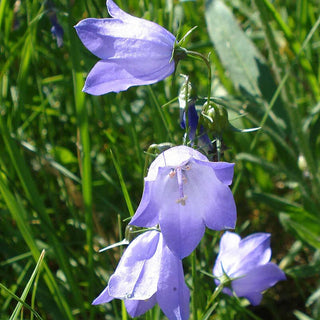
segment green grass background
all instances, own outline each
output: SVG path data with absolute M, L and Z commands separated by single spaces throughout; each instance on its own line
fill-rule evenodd
M 201 61 L 188 60 L 180 63 L 174 76 L 152 86 L 134 87 L 125 92 L 95 97 L 82 93 L 85 76 L 98 59 L 83 47 L 72 26 L 86 17 L 108 17 L 105 2 L 96 0 L 58 1 L 45 2 L 32 0 L 18 1 L 0 0 L 0 319 L 128 319 L 120 300 L 94 308 L 90 303 L 104 288 L 121 255 L 121 248 L 98 254 L 100 248 L 121 240 L 127 221 L 139 204 L 143 188 L 145 153 L 151 144 L 166 142 L 181 144 L 183 133 L 179 127 L 179 110 L 176 102 L 164 107 L 165 103 L 177 97 L 182 74 L 188 74 L 199 98 L 207 93 L 207 69 Z M 286 272 L 288 280 L 267 291 L 261 305 L 254 308 L 241 301 L 222 295 L 215 305 L 207 305 L 215 287 L 213 281 L 206 273 L 211 273 L 218 247 L 219 234 L 208 230 L 193 258 L 198 272 L 195 281 L 191 279 L 191 260 L 185 259 L 184 264 L 187 282 L 193 292 L 191 319 L 320 319 L 319 287 L 320 261 L 320 39 L 319 31 L 320 11 L 318 0 L 236 0 L 232 1 L 118 0 L 117 4 L 126 11 L 161 24 L 180 38 L 192 27 L 198 26 L 188 39 L 186 48 L 210 55 L 213 71 L 212 94 L 216 101 L 226 106 L 231 124 L 238 128 L 262 127 L 258 132 L 244 133 L 225 131 L 223 160 L 236 163 L 233 190 L 238 210 L 237 230 L 242 236 L 259 231 L 272 233 L 273 260 Z M 59 48 L 50 31 L 51 25 L 49 17 L 54 13 L 64 30 L 64 46 Z M 142 318 L 161 319 L 164 315 L 156 308 Z

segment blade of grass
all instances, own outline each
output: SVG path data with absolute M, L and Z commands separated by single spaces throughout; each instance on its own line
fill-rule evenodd
M 57 237 L 50 218 L 38 190 L 34 180 L 33 179 L 29 168 L 27 165 L 23 155 L 18 148 L 16 143 L 10 135 L 9 130 L 5 122 L 4 116 L 0 116 L 0 131 L 4 142 L 4 146 L 1 146 L 2 152 L 7 152 L 11 160 L 11 164 L 15 170 L 28 200 L 39 216 L 43 230 L 48 237 L 50 243 L 56 252 L 57 260 L 66 276 L 68 282 L 73 293 L 73 296 L 77 305 L 82 305 L 83 301 L 81 296 L 67 257 L 67 253 L 63 247 L 62 244 Z M 5 146 L 5 151 L 2 150 Z
M 296 107 L 291 109 L 292 113 L 291 120 L 293 122 L 292 125 L 297 131 L 298 144 L 301 149 L 302 153 L 305 157 L 307 163 L 311 173 L 312 181 L 313 179 L 312 189 L 317 198 L 320 192 L 320 184 L 318 178 L 317 167 L 312 156 L 311 151 L 309 147 L 308 139 L 303 131 L 303 127 L 301 121 L 301 117 Z M 291 68 L 289 68 L 279 84 L 272 98 L 262 119 L 258 127 L 263 127 L 268 117 L 269 112 L 273 107 L 275 102 L 289 77 Z M 308 34 L 300 50 L 302 51 L 310 40 L 317 29 L 320 23 L 320 16 Z M 254 149 L 257 143 L 259 135 L 260 135 L 262 130 L 259 130 L 255 136 L 250 145 L 250 152 Z M 242 176 L 242 172 L 241 171 L 237 178 L 233 187 L 233 193 L 236 190 L 240 181 Z M 298 58 L 300 51 L 297 56 Z M 294 64 L 292 62 L 291 66 Z
M 19 286 L 22 282 L 33 262 L 33 259 L 32 256 L 24 267 L 22 271 L 23 272 L 20 272 L 19 276 L 16 281 L 14 285 L 11 286 L 10 291 L 15 294 L 15 293 Z M 7 309 L 11 301 L 12 297 L 13 296 L 9 296 L 2 305 L 1 310 L 3 312 Z
M 21 301 L 25 302 L 25 300 L 28 294 L 36 276 L 40 271 L 40 268 L 45 255 L 45 250 L 42 250 L 35 268 L 23 292 L 18 303 L 11 316 L 9 320 L 16 320 L 21 310 L 22 306 L 25 306 L 25 304 L 22 304 Z M 29 307 L 28 309 L 31 309 L 33 313 L 35 312 L 35 314 L 37 317 L 39 316 L 41 320 L 41 318 L 35 311 L 33 308 Z
M 70 48 L 72 48 L 72 52 L 70 55 L 72 63 L 72 72 L 73 82 L 74 98 L 78 129 L 80 136 L 80 160 L 79 158 L 82 178 L 82 192 L 84 205 L 86 228 L 86 241 L 88 253 L 87 257 L 88 279 L 88 297 L 89 301 L 92 301 L 94 297 L 94 286 L 93 248 L 93 228 L 92 205 L 92 169 L 90 152 L 91 154 L 91 146 L 89 132 L 89 122 L 87 108 L 86 110 L 85 96 L 82 90 L 84 82 L 80 66 L 80 57 L 78 53 L 80 52 L 79 43 L 80 40 L 76 39 L 75 31 L 73 27 L 72 15 L 70 13 L 68 23 L 68 30 L 70 41 Z M 90 308 L 90 312 L 89 319 L 93 319 L 96 308 Z M 72 12 L 71 4 L 69 2 L 69 12 Z
M 112 160 L 119 178 L 120 184 L 125 201 L 130 215 L 131 217 L 134 215 L 134 211 L 129 194 L 123 177 L 121 168 L 117 159 L 118 157 L 116 154 L 115 156 L 113 152 L 110 148 L 110 152 Z
M 21 234 L 29 248 L 35 260 L 37 261 L 40 255 L 34 236 L 28 224 L 25 219 L 27 215 L 23 206 L 20 199 L 12 194 L 7 186 L 5 179 L 3 174 L 0 174 L 0 192 L 13 218 L 16 222 L 19 230 Z M 56 302 L 62 314 L 64 315 L 65 319 L 74 320 L 73 316 L 68 303 L 60 291 L 55 279 L 46 263 L 44 261 L 43 266 L 45 271 L 43 277 L 53 298 Z
M 320 87 L 311 65 L 305 56 L 302 51 L 302 45 L 297 41 L 293 32 L 289 27 L 283 20 L 280 14 L 269 0 L 262 0 L 266 10 L 271 14 L 273 18 L 276 22 L 287 40 L 288 44 L 292 50 L 298 58 L 300 63 L 306 74 L 313 94 L 316 100 L 320 100 Z
M 153 86 L 148 85 L 147 87 L 149 95 L 150 95 L 151 99 L 152 103 L 153 102 L 160 117 L 164 126 L 164 128 L 167 133 L 167 140 L 172 141 L 173 141 L 173 138 L 171 132 L 170 122 L 169 122 L 167 117 L 166 116 L 165 111 L 162 107 L 161 109 L 161 105 L 158 100 L 152 87 Z
M 20 298 L 13 293 L 3 285 L 0 282 L 0 288 L 4 290 L 5 291 L 16 300 L 20 303 L 19 304 L 32 312 L 31 313 L 35 315 L 38 319 L 43 320 L 43 318 L 38 314 L 36 310 L 35 310 L 26 303 L 25 302 L 25 301 Z M 11 317 L 10 318 L 11 320 Z
M 0 3 L 0 31 L 2 26 L 2 21 L 4 20 L 6 7 L 8 2 L 7 0 L 2 0 Z

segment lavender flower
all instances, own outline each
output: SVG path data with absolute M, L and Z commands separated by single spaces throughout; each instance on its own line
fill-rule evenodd
M 100 58 L 87 77 L 83 91 L 93 95 L 99 95 L 111 92 L 117 92 L 125 90 L 132 86 L 151 84 L 159 81 L 170 75 L 175 70 L 175 63 L 172 58 L 173 50 L 175 42 L 175 37 L 168 31 L 156 23 L 132 16 L 123 11 L 111 0 L 107 0 L 107 8 L 112 18 L 100 19 L 95 19 L 91 18 L 80 21 L 75 27 L 79 37 L 85 46 L 95 55 Z
M 193 146 L 195 140 L 197 139 L 197 146 L 204 150 L 208 153 L 213 152 L 213 148 L 212 143 L 209 137 L 206 133 L 203 126 L 201 124 L 199 131 L 199 136 L 196 137 L 199 119 L 196 109 L 194 100 L 189 103 L 188 110 L 188 116 L 189 134 L 189 138 Z M 180 125 L 182 129 L 186 129 L 186 112 L 184 109 L 180 108 Z
M 222 291 L 231 296 L 233 292 L 239 297 L 244 297 L 248 299 L 252 305 L 257 305 L 261 302 L 262 296 L 261 292 L 275 285 L 278 281 L 286 279 L 284 272 L 275 264 L 269 261 L 271 257 L 270 240 L 270 234 L 266 233 L 255 233 L 241 240 L 240 236 L 231 232 L 225 232 L 220 241 L 220 251 L 213 269 L 213 275 L 218 278 L 224 277 L 226 276 L 231 279 L 231 288 L 224 288 Z M 217 278 L 215 281 L 217 285 L 221 282 Z
M 158 303 L 160 307 L 169 320 L 187 320 L 189 317 L 189 306 L 190 292 L 184 281 L 182 261 L 175 256 L 166 245 L 160 232 L 154 230 L 146 232 L 134 239 L 125 251 L 114 274 L 110 278 L 108 285 L 98 297 L 93 302 L 94 305 L 109 302 L 115 298 L 124 300 L 126 308 L 131 317 L 136 317 L 141 315 Z
M 199 152 L 187 146 L 178 146 L 169 149 L 160 154 L 152 163 L 145 181 L 145 186 L 141 202 L 130 224 L 143 227 L 150 227 L 159 224 L 165 240 L 169 248 L 180 258 L 187 256 L 193 251 L 200 241 L 204 233 L 206 227 L 215 230 L 220 230 L 235 227 L 236 217 L 236 208 L 232 193 L 228 186 L 231 184 L 234 164 L 223 162 L 211 162 Z
M 53 3 L 51 1 L 47 1 L 46 3 L 45 1 L 46 8 L 48 12 L 48 15 L 52 25 L 51 30 L 51 32 L 53 36 L 56 40 L 57 41 L 57 45 L 59 48 L 63 46 L 63 39 L 64 31 L 61 25 L 59 24 L 56 13 L 56 10 Z

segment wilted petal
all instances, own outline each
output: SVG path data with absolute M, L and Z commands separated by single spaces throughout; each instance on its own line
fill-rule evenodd
M 284 273 L 278 266 L 273 263 L 267 263 L 267 264 L 259 266 L 248 272 L 245 277 L 237 279 L 232 282 L 232 287 L 236 294 L 240 297 L 244 297 L 248 299 L 252 305 L 258 305 L 262 298 L 261 292 L 275 285 L 278 281 L 285 280 L 286 278 Z
M 196 131 L 198 124 L 198 115 L 194 103 L 190 103 L 188 107 L 188 125 L 190 130 L 189 131 L 189 138 L 192 142 L 193 141 L 195 137 Z M 186 113 L 184 109 L 180 110 L 180 125 L 182 129 L 186 129 Z
M 161 250 L 157 250 L 159 238 L 159 232 L 154 231 L 144 233 L 133 240 L 124 253 L 115 272 L 111 277 L 109 281 L 109 294 L 116 298 L 125 299 L 144 300 L 149 298 L 156 292 L 158 280 L 161 257 Z
M 125 300 L 125 304 L 127 311 L 131 317 L 137 317 L 143 314 L 154 306 L 157 302 L 156 298 L 156 294 L 153 295 L 153 296 L 148 299 L 144 300 Z
M 163 259 L 160 274 L 158 286 L 157 299 L 160 307 L 169 320 L 185 320 L 189 319 L 189 307 L 190 293 L 188 288 L 185 283 L 184 278 L 182 263 L 182 261 L 172 254 L 168 247 L 164 245 L 163 248 Z

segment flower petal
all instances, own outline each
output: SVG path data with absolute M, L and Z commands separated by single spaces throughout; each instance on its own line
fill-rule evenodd
M 128 24 L 124 23 L 120 20 L 107 18 L 103 19 L 88 18 L 81 21 L 75 26 L 75 28 L 80 39 L 83 43 L 90 51 L 101 59 L 116 58 L 134 58 L 146 59 L 153 61 L 162 60 L 166 63 L 169 63 L 173 51 L 174 41 L 169 43 L 161 41 L 158 33 L 152 34 L 148 28 L 142 28 L 141 24 Z M 132 61 L 137 63 L 140 61 Z
M 206 156 L 199 152 L 189 147 L 185 146 L 175 146 L 163 152 L 154 160 L 150 166 L 147 179 L 155 180 L 157 176 L 159 168 L 166 167 L 170 167 L 175 168 L 181 166 L 189 161 L 193 158 L 194 159 L 209 162 Z
M 201 215 L 207 227 L 214 230 L 232 229 L 235 227 L 236 219 L 236 208 L 233 196 L 231 190 L 217 178 L 211 167 L 205 165 L 201 162 L 198 161 L 193 163 L 190 161 L 191 169 L 186 173 L 187 181 L 185 185 L 186 194 L 190 199 L 190 201 L 194 202 L 197 209 L 193 212 L 198 212 L 198 215 Z
M 232 287 L 236 294 L 240 297 L 244 297 L 248 299 L 252 305 L 258 305 L 260 302 L 262 297 L 259 293 L 275 285 L 278 281 L 287 279 L 284 273 L 275 263 L 266 263 L 268 264 L 258 266 L 250 271 L 245 277 L 237 279 L 232 282 Z
M 188 256 L 196 247 L 200 241 L 205 231 L 205 226 L 200 213 L 201 211 L 202 203 L 199 203 L 192 194 L 186 192 L 187 198 L 185 203 L 179 202 L 180 194 L 177 179 L 170 177 L 167 170 L 160 170 L 158 178 L 154 183 L 154 188 L 159 196 L 157 199 L 161 204 L 159 204 L 159 221 L 162 232 L 168 247 L 180 258 Z
M 129 66 L 134 69 L 129 71 L 135 72 L 134 68 L 138 68 L 136 73 L 130 73 L 126 68 L 131 62 L 124 60 L 102 60 L 97 62 L 88 75 L 83 91 L 93 95 L 101 95 L 110 92 L 119 92 L 127 89 L 132 86 L 152 84 L 159 81 L 170 75 L 174 70 L 174 64 L 165 64 L 165 66 L 157 70 L 152 70 L 152 73 L 148 74 L 148 73 L 141 74 L 138 66 Z
M 158 224 L 159 222 L 158 209 L 154 201 L 153 200 L 152 192 L 151 192 L 153 181 L 145 181 L 145 184 L 143 193 L 141 201 L 136 211 L 129 224 L 132 225 L 143 227 L 152 227 Z
M 230 185 L 232 182 L 234 170 L 234 163 L 222 162 L 223 161 L 219 162 L 206 162 L 203 164 L 210 166 L 214 171 L 217 178 L 223 183 L 227 185 Z
M 172 253 L 164 243 L 162 251 L 162 263 L 158 285 L 157 298 L 160 307 L 169 320 L 178 319 L 185 320 L 189 319 L 189 307 L 190 293 L 188 288 L 185 283 L 184 278 L 182 263 L 182 261 L 172 254 Z
M 220 246 L 219 253 L 221 255 L 225 252 L 233 249 L 238 248 L 241 240 L 241 237 L 237 234 L 233 232 L 226 231 L 221 238 L 220 242 Z
M 239 248 L 239 252 L 241 256 L 241 261 L 238 267 L 237 275 L 243 275 L 249 273 L 252 267 L 268 263 L 271 257 L 270 240 L 271 235 L 268 233 L 256 233 L 246 237 L 240 241 Z
M 129 20 L 134 17 L 128 14 L 124 11 L 119 8 L 112 0 L 107 0 L 106 3 L 107 8 L 109 13 L 111 17 L 120 19 L 126 21 L 124 20 Z
M 252 269 L 260 265 L 265 264 L 271 259 L 270 238 L 270 234 L 266 233 L 255 233 L 243 239 L 239 242 L 236 239 L 236 235 L 232 236 L 232 233 L 228 233 L 227 237 L 222 237 L 220 244 L 223 246 L 224 250 L 220 251 L 217 260 L 214 271 L 214 275 L 218 276 L 222 275 L 222 271 L 226 273 L 230 277 L 241 277 L 251 273 Z M 226 242 L 232 239 L 234 237 L 234 242 L 229 242 L 226 249 Z
M 147 231 L 133 240 L 124 253 L 115 272 L 111 277 L 109 281 L 109 294 L 115 298 L 124 299 L 144 300 L 149 298 L 156 292 L 159 274 L 161 255 L 161 250 L 158 250 L 159 232 L 155 231 Z
M 110 297 L 109 291 L 109 287 L 107 286 L 101 293 L 92 303 L 92 305 L 96 305 L 109 302 L 113 300 L 115 298 L 111 296 Z
M 156 294 L 153 295 L 153 296 L 148 299 L 144 300 L 125 300 L 125 304 L 127 311 L 131 317 L 137 317 L 143 314 L 150 309 L 156 304 Z
M 164 43 L 166 43 L 172 47 L 175 41 L 175 37 L 171 33 L 161 26 L 151 21 L 146 20 L 141 18 L 135 17 L 127 13 L 122 10 L 111 0 L 107 0 L 107 6 L 109 14 L 114 18 L 121 20 L 128 24 L 134 24 L 140 28 L 140 32 L 141 38 L 153 34 L 155 39 L 158 39 Z
M 213 275 L 216 277 L 221 277 L 224 273 L 231 274 L 233 266 L 237 264 L 237 263 L 241 258 L 238 252 L 239 252 L 238 248 L 241 239 L 240 236 L 235 233 L 226 231 L 223 235 L 220 241 L 220 245 L 219 254 L 216 260 L 213 270 Z M 216 284 L 220 284 L 220 281 L 216 280 Z

